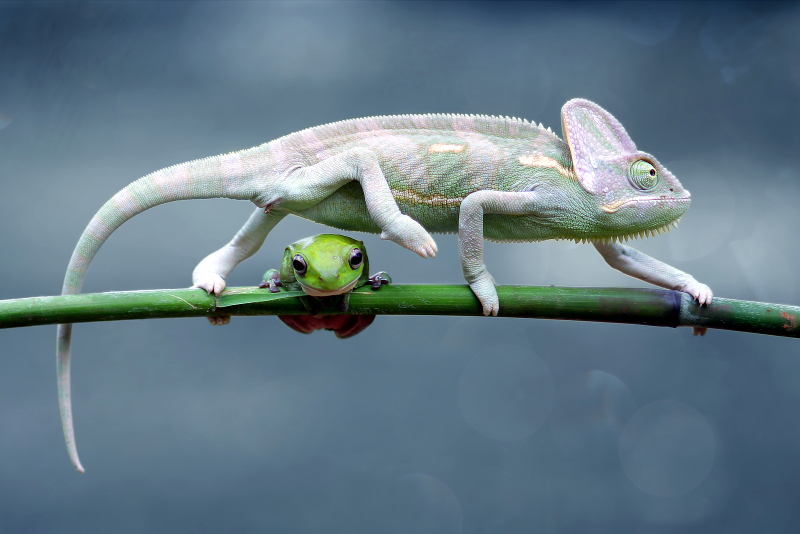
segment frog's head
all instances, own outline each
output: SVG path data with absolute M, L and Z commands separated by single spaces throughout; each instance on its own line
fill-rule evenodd
M 297 280 L 306 294 L 313 296 L 331 296 L 348 292 L 356 286 L 363 273 L 368 272 L 367 259 L 363 242 L 338 234 L 322 234 L 303 239 L 287 247 L 289 260 Z

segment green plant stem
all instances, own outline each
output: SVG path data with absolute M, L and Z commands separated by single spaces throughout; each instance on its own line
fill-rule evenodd
M 711 305 L 701 308 L 684 293 L 666 290 L 618 288 L 585 288 L 522 286 L 498 286 L 500 316 L 609 322 L 675 327 L 680 326 L 704 327 L 800 338 L 797 321 L 800 307 L 744 301 L 715 297 Z M 0 328 L 115 320 L 226 315 L 237 316 L 306 314 L 306 310 L 293 293 L 270 294 L 267 290 L 256 288 L 232 288 L 216 299 L 200 289 L 185 289 L 84 294 L 28 298 L 0 301 Z M 388 285 L 377 291 L 362 287 L 351 295 L 349 314 L 478 316 L 482 314 L 479 302 L 467 285 Z

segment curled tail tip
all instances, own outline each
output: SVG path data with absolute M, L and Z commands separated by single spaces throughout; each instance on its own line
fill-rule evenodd
M 68 452 L 71 462 L 76 471 L 82 474 L 86 471 L 85 470 L 80 461 L 76 449 L 70 448 Z

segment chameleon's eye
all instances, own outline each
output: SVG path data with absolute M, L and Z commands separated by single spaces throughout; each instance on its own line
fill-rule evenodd
M 307 269 L 307 265 L 305 260 L 301 254 L 296 254 L 292 261 L 292 266 L 295 272 L 298 276 L 302 276 L 306 274 Z
M 354 270 L 356 270 L 362 265 L 363 259 L 363 255 L 359 248 L 355 248 L 350 252 L 349 263 L 350 267 Z
M 652 164 L 644 160 L 637 160 L 631 164 L 628 170 L 628 176 L 629 180 L 637 189 L 644 190 L 649 190 L 655 187 L 658 182 L 658 172 Z

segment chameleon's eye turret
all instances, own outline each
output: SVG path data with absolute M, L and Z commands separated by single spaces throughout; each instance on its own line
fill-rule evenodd
M 659 178 L 657 170 L 651 163 L 645 160 L 637 160 L 632 163 L 628 169 L 628 178 L 632 185 L 638 189 L 643 191 L 647 191 L 653 189 L 657 185 Z
M 363 255 L 360 249 L 355 248 L 351 250 L 349 260 L 349 265 L 353 270 L 357 270 L 362 265 L 363 261 Z
M 292 262 L 292 266 L 297 276 L 302 276 L 306 274 L 307 270 L 307 264 L 305 260 L 302 255 L 298 254 L 294 256 Z

